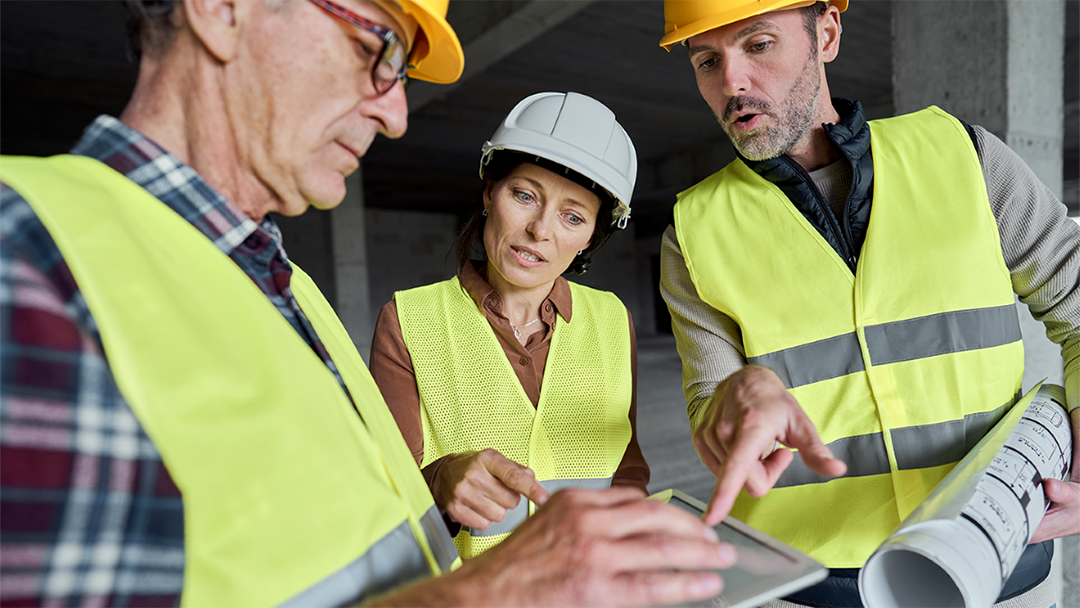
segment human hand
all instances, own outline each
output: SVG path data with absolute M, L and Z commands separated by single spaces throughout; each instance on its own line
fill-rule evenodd
M 1080 533 L 1080 409 L 1076 409 L 1070 414 L 1073 448 L 1070 480 L 1065 482 L 1054 479 L 1043 480 L 1044 493 L 1051 504 L 1032 537 L 1031 543 L 1035 543 Z
M 457 572 L 476 589 L 477 597 L 466 599 L 468 604 L 572 606 L 668 604 L 706 599 L 718 594 L 723 584 L 718 573 L 709 571 L 729 567 L 734 563 L 734 548 L 718 542 L 715 532 L 689 513 L 659 501 L 644 499 L 635 488 L 613 488 L 601 491 L 572 489 L 559 492 L 503 542 L 467 563 Z
M 777 449 L 777 443 L 798 450 L 808 468 L 821 475 L 836 477 L 846 473 L 846 464 L 834 458 L 831 452 L 821 441 L 813 424 L 773 371 L 759 366 L 747 366 L 732 375 L 718 386 L 699 425 L 693 434 L 694 445 L 703 462 L 718 478 L 718 483 L 704 516 L 705 524 L 712 525 L 719 523 L 729 513 L 740 490 L 744 487 L 749 495 L 759 497 L 767 493 L 795 456 L 789 449 Z
M 477 530 L 484 530 L 493 522 L 502 521 L 509 510 L 519 505 L 521 494 L 539 506 L 548 500 L 548 492 L 536 481 L 534 471 L 507 458 L 494 449 L 486 449 L 478 452 L 467 452 L 450 455 L 444 458 L 431 484 L 431 490 L 437 506 L 444 511 L 456 522 Z
M 1030 542 L 1035 543 L 1080 533 L 1080 484 L 1073 482 L 1064 482 L 1052 479 L 1043 480 L 1043 487 L 1047 498 L 1051 503 L 1050 507 L 1039 524 Z

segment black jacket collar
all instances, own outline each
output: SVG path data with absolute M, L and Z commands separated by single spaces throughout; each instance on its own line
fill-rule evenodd
M 835 97 L 832 102 L 842 120 L 836 125 L 822 125 L 830 142 L 852 167 L 852 182 L 842 216 L 836 217 L 804 169 L 787 155 L 759 161 L 750 161 L 739 154 L 739 159 L 760 176 L 776 185 L 847 263 L 853 272 L 866 232 L 872 199 L 873 164 L 870 152 L 870 131 L 861 105 L 858 101 Z

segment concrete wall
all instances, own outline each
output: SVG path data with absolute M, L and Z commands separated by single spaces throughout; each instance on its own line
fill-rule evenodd
M 369 287 L 369 261 L 365 230 L 366 218 L 362 172 L 362 168 L 346 179 L 347 195 L 342 204 L 330 212 L 330 235 L 334 254 L 332 267 L 335 280 L 335 298 L 331 299 L 342 322 L 360 353 L 366 358 L 370 348 L 369 338 L 373 327 L 368 315 L 372 305 Z
M 966 0 L 951 2 L 895 2 L 893 6 L 894 102 L 898 114 L 935 104 L 971 124 L 981 125 L 1002 139 L 1023 158 L 1058 197 L 1062 196 L 1062 151 L 1065 0 Z
M 666 306 L 663 302 L 659 290 L 659 270 L 658 263 L 654 263 L 654 259 L 658 259 L 661 239 L 659 235 L 654 235 L 637 239 L 635 245 L 635 270 L 637 275 L 638 313 L 635 317 L 635 324 L 637 332 L 641 335 L 654 335 L 658 333 L 670 333 L 670 323 L 658 324 L 657 306 Z
M 368 209 L 366 213 L 366 233 L 369 264 L 368 271 L 371 307 L 368 312 L 372 331 L 379 312 L 383 305 L 392 299 L 394 292 L 440 281 L 454 276 L 455 267 L 453 256 L 448 257 L 458 226 L 457 218 L 454 214 L 394 211 L 382 209 Z

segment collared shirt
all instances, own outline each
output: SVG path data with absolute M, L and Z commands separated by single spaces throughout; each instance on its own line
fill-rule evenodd
M 569 285 L 564 277 L 557 278 L 548 296 L 541 305 L 539 318 L 544 328 L 529 335 L 524 346 L 519 342 L 504 312 L 501 296 L 472 264 L 466 264 L 458 274 L 458 281 L 484 314 L 493 330 L 525 393 L 535 408 L 538 404 L 548 355 L 556 321 L 556 314 L 570 321 L 573 313 L 573 304 Z M 392 300 L 383 307 L 374 332 L 369 367 L 417 463 L 422 462 L 424 442 L 418 389 L 410 355 L 405 344 L 397 313 L 396 303 Z M 628 414 L 631 426 L 631 438 L 622 460 L 613 477 L 613 485 L 631 485 L 645 490 L 651 474 L 637 441 L 636 426 L 636 339 L 632 321 L 627 312 L 631 343 L 632 399 Z M 424 468 L 423 473 L 430 486 L 439 467 L 442 458 Z
M 28 601 L 25 605 L 177 605 L 183 588 L 184 548 L 183 503 L 156 449 L 120 393 L 110 371 L 96 323 L 52 237 L 26 201 L 13 188 L 0 184 L 0 459 L 0 602 Z M 71 153 L 98 159 L 151 193 L 198 229 L 245 272 L 341 381 L 341 377 L 290 291 L 291 267 L 282 245 L 281 232 L 269 217 L 258 224 L 243 214 L 190 168 L 146 137 L 112 117 L 102 116 L 89 126 Z

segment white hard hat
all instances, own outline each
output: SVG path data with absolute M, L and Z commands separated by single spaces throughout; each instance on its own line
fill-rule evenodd
M 480 172 L 482 178 L 493 151 L 508 150 L 532 154 L 570 169 L 592 180 L 613 196 L 617 203 L 612 215 L 614 225 L 624 229 L 630 214 L 630 203 L 636 179 L 637 165 L 636 151 L 630 138 L 615 118 L 613 112 L 595 99 L 578 93 L 545 92 L 532 95 L 517 104 L 482 149 Z

